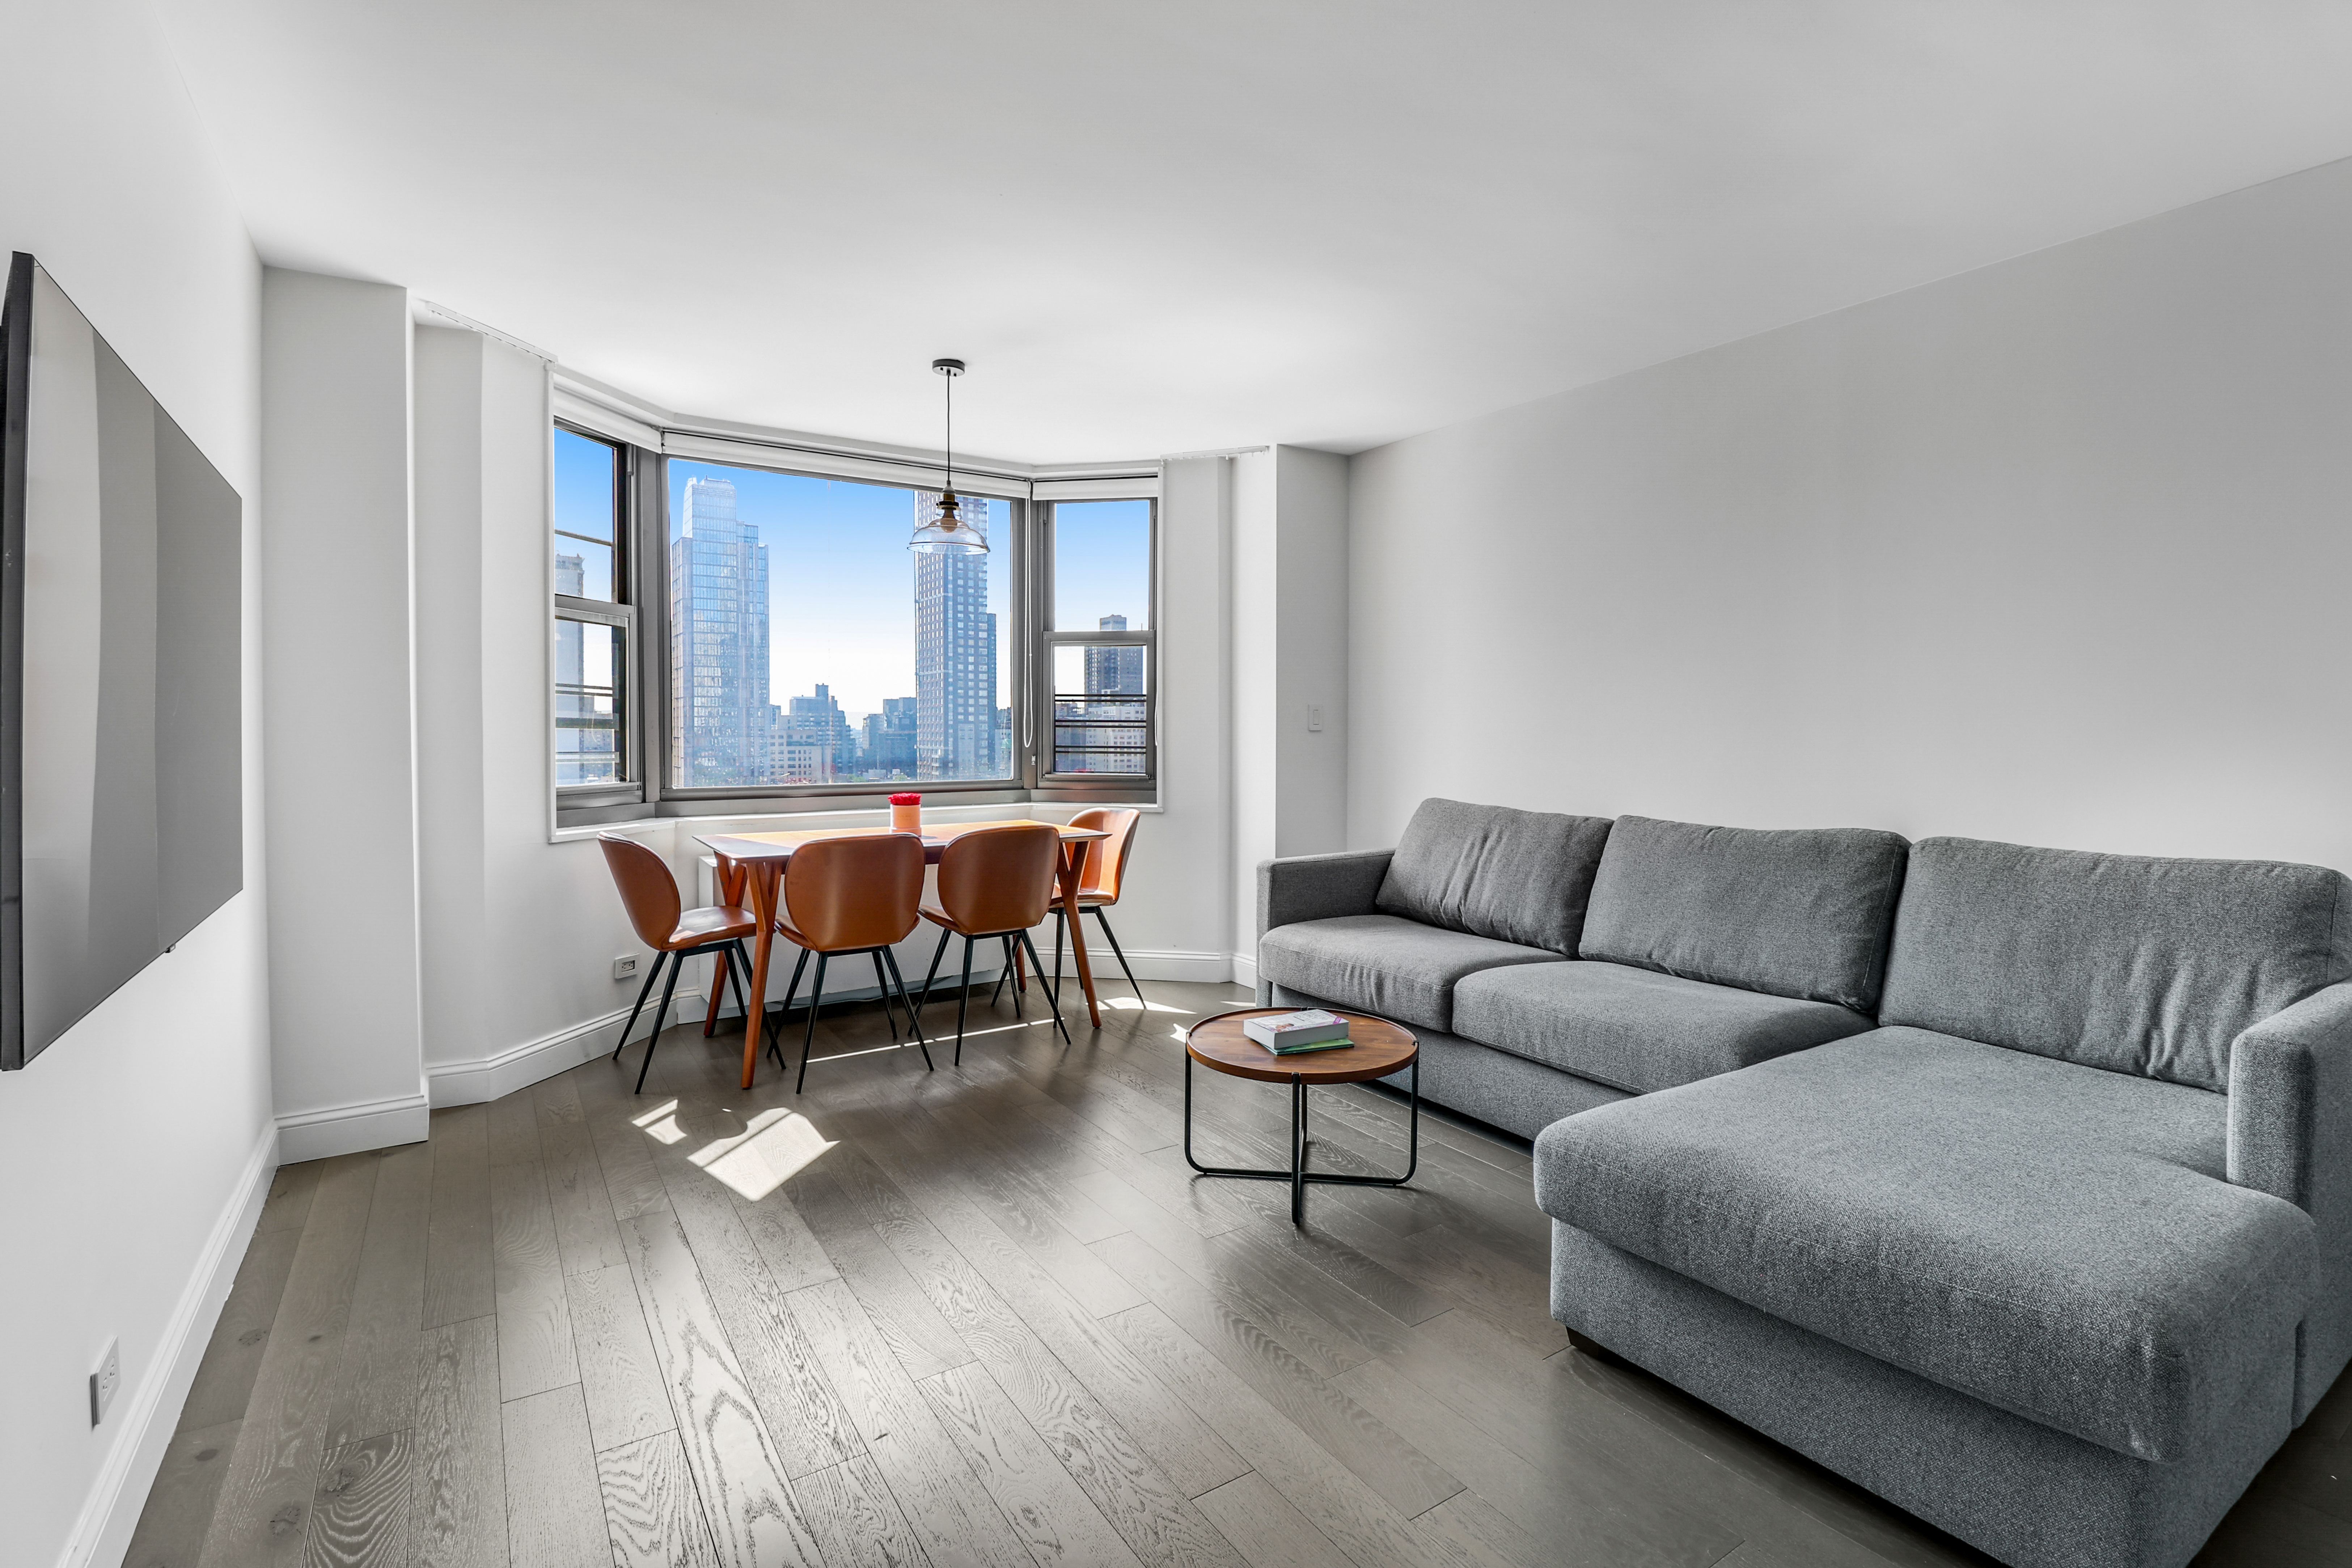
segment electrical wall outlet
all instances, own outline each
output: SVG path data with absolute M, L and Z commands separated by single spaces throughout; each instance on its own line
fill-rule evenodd
M 616 957 L 613 963 L 613 977 L 616 982 L 635 978 L 638 972 L 638 955 L 629 954 Z
M 93 1427 L 100 1425 L 121 1382 L 119 1339 L 110 1342 L 97 1367 L 89 1375 L 90 1423 Z

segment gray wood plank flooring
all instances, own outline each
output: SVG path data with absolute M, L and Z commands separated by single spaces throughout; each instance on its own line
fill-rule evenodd
M 1443 1116 L 1423 1116 L 1421 1173 L 1410 1190 L 1313 1189 L 1302 1231 L 1277 1185 L 1195 1179 L 1181 1161 L 1180 1026 L 1239 999 L 1233 987 L 1157 984 L 1107 998 L 1104 1027 L 1064 1047 L 1032 994 L 1024 1018 L 975 994 L 962 1065 L 927 1073 L 869 1004 L 824 1017 L 804 1096 L 768 1062 L 753 1091 L 736 1089 L 740 1033 L 667 1032 L 642 1097 L 631 1094 L 641 1045 L 488 1104 L 435 1111 L 428 1142 L 280 1170 L 142 1517 L 125 1568 L 243 1568 L 257 1563 L 467 1568 L 612 1563 L 621 1568 L 1140 1565 L 1144 1568 L 1763 1568 L 1774 1564 L 1978 1568 L 1989 1561 L 1653 1378 L 1574 1352 L 1546 1310 L 1548 1223 L 1531 1202 L 1528 1146 Z M 2352 1563 L 2352 1390 L 2351 1386 L 2332 1394 L 2224 1522 L 2200 1564 Z M 1263 1165 L 1285 1159 L 1288 1112 L 1280 1089 L 1201 1075 L 1197 1146 L 1205 1157 Z M 1320 1157 L 1368 1173 L 1402 1163 L 1406 1117 L 1395 1098 L 1360 1087 L 1317 1095 Z M 928 1025 L 952 1029 L 953 1002 L 933 1002 Z

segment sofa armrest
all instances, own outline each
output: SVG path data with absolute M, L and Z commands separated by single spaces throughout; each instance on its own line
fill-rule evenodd
M 1261 861 L 1257 868 L 1257 937 L 1276 926 L 1325 919 L 1377 913 L 1375 901 L 1394 851 L 1382 849 L 1297 857 Z
M 2318 1272 L 2315 1300 L 2299 1337 L 2294 1419 L 2300 1423 L 2352 1356 L 2352 983 L 2332 985 L 2243 1031 L 2233 1043 L 2230 1068 L 2226 1172 L 2229 1181 L 2292 1202 L 2311 1216 L 2317 1234 Z
M 2246 1030 L 2233 1043 L 2230 1068 L 2227 1174 L 2231 1183 L 2273 1194 L 2311 1212 L 2352 1200 L 2352 983 L 2329 986 Z

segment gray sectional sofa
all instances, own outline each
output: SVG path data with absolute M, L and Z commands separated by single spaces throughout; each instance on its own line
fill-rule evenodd
M 1400 1018 L 1422 1038 L 1425 1097 L 1535 1140 L 1536 1199 L 1553 1220 L 1552 1314 L 1569 1328 L 2020 1568 L 2176 1568 L 2352 1358 L 2352 883 L 2319 867 L 2101 855 L 1860 830 L 1752 830 L 1554 816 L 1430 800 L 1393 850 L 1270 861 L 1259 868 L 1259 1001 L 1357 1007 Z

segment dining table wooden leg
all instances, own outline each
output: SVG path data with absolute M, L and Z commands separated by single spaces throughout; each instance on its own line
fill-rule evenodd
M 1102 1023 L 1081 924 L 1074 914 L 1066 921 L 1070 949 L 1075 960 L 1076 972 L 1087 1003 L 1091 1024 L 1098 1029 Z M 1078 909 L 1079 885 L 1087 846 L 1083 843 L 1065 844 L 1058 880 L 1065 910 L 1075 911 Z
M 775 910 L 780 881 L 780 865 L 762 861 L 748 868 L 748 890 L 756 924 L 750 990 L 747 999 L 745 1040 L 740 1088 L 748 1090 L 752 1087 L 764 1015 L 767 981 L 775 920 Z
M 709 987 L 709 991 L 703 1035 L 709 1038 L 714 1032 L 731 963 L 730 955 L 722 951 L 713 955 Z M 714 878 L 715 903 L 740 908 L 742 892 L 743 873 L 740 866 L 729 858 L 719 858 L 717 861 Z

